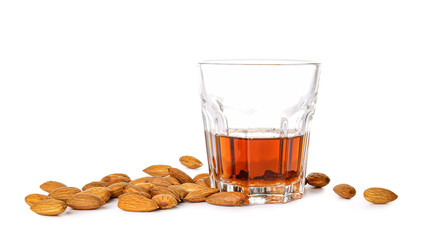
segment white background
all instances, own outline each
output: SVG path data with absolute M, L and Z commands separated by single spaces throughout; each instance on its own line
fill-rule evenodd
M 415 238 L 422 237 L 420 218 L 423 212 L 421 184 L 423 119 L 422 108 L 424 39 L 423 34 L 424 14 L 419 1 L 184 1 L 106 1 L 15 0 L 0 2 L 0 147 L 2 196 L 0 201 L 1 233 L 9 239 L 74 239 L 79 237 L 105 239 L 128 237 L 144 239 L 265 239 L 324 238 L 328 239 Z M 184 203 L 173 209 L 148 213 L 125 212 L 117 208 L 115 200 L 95 211 L 76 211 L 70 209 L 58 217 L 43 217 L 30 211 L 23 198 L 29 193 L 42 193 L 38 186 L 46 180 L 56 180 L 71 186 L 81 187 L 110 173 L 123 172 L 134 178 L 144 176 L 142 169 L 153 164 L 168 164 L 186 170 L 191 175 L 206 171 L 206 158 L 198 88 L 198 61 L 223 58 L 264 58 L 317 60 L 323 63 L 317 108 L 312 129 L 308 172 L 319 171 L 330 175 L 331 183 L 323 189 L 307 188 L 303 199 L 286 204 L 260 205 L 236 208 L 217 207 L 204 203 L 194 204 Z M 385 205 L 374 205 L 363 199 L 363 191 L 369 187 L 389 188 L 400 196 L 397 200 Z M 357 188 L 357 196 L 350 200 L 341 199 L 331 190 L 338 183 L 348 183 Z M 198 156 L 205 164 L 201 170 L 188 170 L 179 164 L 178 158 L 185 154 Z

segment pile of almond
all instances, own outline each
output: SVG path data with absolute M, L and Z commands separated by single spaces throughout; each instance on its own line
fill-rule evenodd
M 216 188 L 211 188 L 209 174 L 205 173 L 199 174 L 193 178 L 179 169 L 166 165 L 153 165 L 143 170 L 148 176 L 132 180 L 128 175 L 121 173 L 108 174 L 99 181 L 95 181 L 88 183 L 81 188 L 69 187 L 62 183 L 55 181 L 49 181 L 40 185 L 41 189 L 48 193 L 48 195 L 38 194 L 29 194 L 25 199 L 31 210 L 41 215 L 57 215 L 65 211 L 68 206 L 77 210 L 87 210 L 96 209 L 104 205 L 112 198 L 118 198 L 118 207 L 123 210 L 137 212 L 147 212 L 159 209 L 169 209 L 183 201 L 190 202 L 206 202 L 211 204 L 223 206 L 240 206 L 249 204 L 249 197 L 245 193 L 237 192 L 221 192 Z M 396 199 L 397 195 L 387 189 L 377 188 L 369 188 L 364 193 L 364 198 L 373 203 L 386 203 Z M 309 185 L 317 187 L 324 187 L 330 182 L 330 178 L 322 173 L 310 173 L 305 180 Z M 334 191 L 343 198 L 351 198 L 356 195 L 356 190 L 348 184 L 340 184 L 334 187 Z M 190 156 L 184 156 L 180 158 L 181 164 L 192 169 L 198 168 L 203 165 L 198 159 Z

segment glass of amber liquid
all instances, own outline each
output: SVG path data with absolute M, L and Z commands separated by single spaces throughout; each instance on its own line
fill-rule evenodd
M 201 92 L 202 112 L 204 125 L 209 168 L 212 186 L 217 187 L 222 191 L 239 191 L 248 194 L 250 204 L 275 203 L 282 203 L 301 198 L 304 192 L 305 179 L 310 131 L 310 123 L 314 114 L 317 96 L 320 68 L 320 64 L 312 61 L 294 60 L 212 60 L 200 62 L 201 78 Z

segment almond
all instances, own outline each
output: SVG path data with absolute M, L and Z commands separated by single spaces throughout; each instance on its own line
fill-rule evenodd
M 218 192 L 220 190 L 213 188 L 206 188 L 208 189 L 204 189 L 190 192 L 184 197 L 184 200 L 191 202 L 202 202 L 206 200 L 206 197 Z
M 211 180 L 209 176 L 207 177 L 205 177 L 201 179 L 204 183 L 205 182 L 208 187 L 211 187 Z
M 178 203 L 178 202 L 173 196 L 166 194 L 160 194 L 152 197 L 152 200 L 156 202 L 160 208 L 161 209 L 168 209 L 173 207 L 177 205 Z
M 112 184 L 110 184 L 110 183 L 98 181 L 94 181 L 89 183 L 85 185 L 84 185 L 82 189 L 83 191 L 89 189 L 89 188 L 98 187 L 107 187 Z
M 192 179 L 195 181 L 196 181 L 203 178 L 208 177 L 209 177 L 209 174 L 207 173 L 202 173 L 197 175 Z
M 196 184 L 200 185 L 204 187 L 209 188 L 209 186 L 201 179 L 200 179 L 196 181 Z
M 176 168 L 174 168 L 170 167 L 168 170 L 170 176 L 174 177 L 175 178 L 181 183 L 194 183 L 194 180 L 188 175 L 182 171 Z
M 57 215 L 65 211 L 67 207 L 66 203 L 63 201 L 58 200 L 54 199 L 48 199 L 39 202 L 33 205 L 32 205 L 30 209 L 38 214 L 42 215 L 51 216 Z
M 108 188 L 112 193 L 112 197 L 116 198 L 117 197 L 124 193 L 123 191 L 123 187 L 129 183 L 123 182 L 118 182 L 120 183 L 111 184 Z
M 194 191 L 205 189 L 205 187 L 198 184 L 192 183 L 183 183 L 185 184 L 181 184 L 180 187 L 181 187 L 188 193 Z
M 119 175 L 115 175 L 111 174 L 106 176 L 101 179 L 101 182 L 105 182 L 111 184 L 117 183 L 120 182 L 131 182 L 131 179 L 127 177 Z
M 58 200 L 66 201 L 72 196 L 77 193 L 81 192 L 81 190 L 77 188 L 73 187 L 60 187 L 50 192 L 48 196 Z
M 139 183 L 135 184 L 135 186 L 140 187 L 144 189 L 149 192 L 150 192 L 150 190 L 154 187 L 156 186 L 154 184 L 145 182 L 146 183 Z
M 178 195 L 180 199 L 182 199 L 186 196 L 187 192 L 182 187 L 178 185 L 172 185 L 167 188 L 173 191 Z
M 50 193 L 52 191 L 58 188 L 63 187 L 68 187 L 64 184 L 56 181 L 48 181 L 40 185 L 40 188 L 45 191 Z
M 334 192 L 341 197 L 347 199 L 353 198 L 356 194 L 356 192 L 355 188 L 348 184 L 337 184 L 333 189 Z
M 152 196 L 158 195 L 161 194 L 165 194 L 173 196 L 177 201 L 181 201 L 181 199 L 177 193 L 172 190 L 171 189 L 159 186 L 155 186 L 157 187 L 153 187 L 150 192 Z
M 183 156 L 178 160 L 182 163 L 181 164 L 189 168 L 194 169 L 198 168 L 202 166 L 203 166 L 202 162 L 196 158 L 192 156 Z
M 125 211 L 142 212 L 147 212 L 155 210 L 159 208 L 158 204 L 154 201 L 148 198 L 142 196 L 136 193 L 128 193 L 119 197 L 118 202 L 118 207 Z
M 124 177 L 130 179 L 130 178 L 127 174 L 119 173 L 114 173 L 112 174 L 108 174 L 111 175 L 116 175 Z
M 149 177 L 148 183 L 151 183 L 157 186 L 167 187 L 173 184 L 164 178 L 162 177 L 151 177 L 150 179 Z
M 150 175 L 149 177 L 142 177 L 134 180 L 128 183 L 135 185 L 139 183 L 145 183 L 147 182 L 150 177 L 151 179 Z
M 211 204 L 223 206 L 240 206 L 248 203 L 248 197 L 246 194 L 239 192 L 220 192 L 211 195 L 206 198 L 206 202 L 207 202 Z
M 143 171 L 148 174 L 152 176 L 163 177 L 169 175 L 168 171 L 169 170 L 167 169 L 171 167 L 168 165 L 153 165 L 149 167 L 144 169 Z
M 41 201 L 49 199 L 54 199 L 50 197 L 45 195 L 39 194 L 31 194 L 25 197 L 25 202 L 30 206 L 32 206 L 37 203 Z
M 387 189 L 381 188 L 369 188 L 364 191 L 364 196 L 367 201 L 377 204 L 384 204 L 395 200 L 399 197 L 396 194 L 391 191 Z
M 101 198 L 106 202 L 110 199 L 112 195 L 112 191 L 109 188 L 105 187 L 93 187 L 88 189 L 87 189 L 82 192 L 82 193 L 86 193 L 95 195 Z
M 71 197 L 66 201 L 67 205 L 74 209 L 79 210 L 87 210 L 96 209 L 100 207 L 105 204 L 105 201 L 101 198 L 93 194 L 91 194 L 82 192 L 77 194 L 76 194 Z
M 325 186 L 330 182 L 330 178 L 326 175 L 322 173 L 313 172 L 313 173 L 308 174 L 307 178 L 306 178 L 309 185 L 320 188 Z
M 174 185 L 177 185 L 182 184 L 178 181 L 179 180 L 175 178 L 170 176 L 168 176 L 164 178 L 170 182 L 170 183 Z
M 151 196 L 148 191 L 143 188 L 130 184 L 128 184 L 123 187 L 123 192 L 126 193 L 140 193 L 138 194 L 142 195 L 147 198 L 151 198 Z

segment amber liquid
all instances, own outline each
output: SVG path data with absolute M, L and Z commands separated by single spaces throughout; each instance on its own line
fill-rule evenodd
M 217 178 L 233 184 L 250 187 L 255 186 L 261 186 L 288 185 L 298 181 L 302 168 L 306 141 L 308 140 L 308 135 L 299 135 L 291 137 L 269 137 L 263 138 L 259 137 L 247 138 L 223 135 L 215 135 L 209 133 L 210 141 L 213 137 L 216 145 L 214 158 L 216 158 Z

